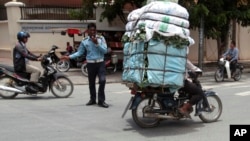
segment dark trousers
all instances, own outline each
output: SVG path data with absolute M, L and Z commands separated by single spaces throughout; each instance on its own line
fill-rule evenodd
M 97 75 L 99 79 L 98 98 L 98 102 L 104 102 L 105 100 L 105 94 L 104 89 L 105 91 L 106 77 L 106 73 L 105 62 L 101 62 L 99 63 L 89 63 L 87 64 L 88 76 L 89 83 L 90 97 L 91 100 L 96 101 L 96 88 L 95 83 Z
M 236 61 L 232 61 L 230 64 L 230 68 L 232 74 L 233 73 L 237 70 L 236 69 L 237 60 L 234 60 Z
M 184 85 L 183 90 L 188 93 L 189 93 L 190 96 L 189 103 L 193 105 L 200 101 L 203 97 L 203 92 L 202 88 L 198 86 L 194 83 L 191 82 L 187 80 L 184 81 Z

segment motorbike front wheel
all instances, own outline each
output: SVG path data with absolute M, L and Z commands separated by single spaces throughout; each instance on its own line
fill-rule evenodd
M 211 110 L 211 111 L 205 108 L 203 110 L 199 116 L 199 117 L 203 122 L 207 123 L 214 122 L 218 120 L 222 113 L 222 103 L 220 99 L 217 95 L 210 95 L 212 96 L 207 96 L 208 103 Z
M 218 82 L 222 82 L 224 79 L 224 75 L 222 71 L 224 70 L 218 69 L 217 69 L 214 75 L 215 81 Z
M 69 78 L 62 76 L 58 77 L 57 78 L 57 79 L 51 83 L 51 90 L 53 95 L 58 98 L 65 98 L 69 97 L 72 93 L 74 89 L 73 83 L 72 82 Z
M 6 77 L 1 77 L 0 80 L 0 88 L 1 86 L 4 87 L 9 87 L 9 88 L 13 87 L 13 86 L 15 82 L 12 78 Z M 0 97 L 4 98 L 5 99 L 11 99 L 15 98 L 18 94 L 18 93 L 11 91 L 4 90 L 0 89 Z
M 157 118 L 157 113 L 150 113 L 150 111 L 158 109 L 157 110 L 163 109 L 162 108 L 162 106 L 159 101 L 154 101 L 153 106 L 151 106 L 151 102 L 153 102 L 153 100 L 149 98 L 144 98 L 146 99 L 142 99 L 135 109 L 132 109 L 132 115 L 133 119 L 137 125 L 143 128 L 149 128 L 154 127 L 158 125 L 161 119 L 159 118 Z M 151 115 L 156 117 L 147 117 L 147 115 Z
M 67 72 L 70 68 L 70 62 L 67 60 L 61 60 L 59 61 L 58 61 L 56 65 L 56 69 L 61 72 Z
M 87 63 L 83 63 L 81 67 L 81 71 L 83 75 L 87 77 L 88 75 L 87 67 Z

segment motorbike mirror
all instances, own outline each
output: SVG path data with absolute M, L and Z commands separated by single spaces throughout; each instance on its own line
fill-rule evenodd
M 52 49 L 58 49 L 59 47 L 55 45 L 54 46 L 53 44 Z

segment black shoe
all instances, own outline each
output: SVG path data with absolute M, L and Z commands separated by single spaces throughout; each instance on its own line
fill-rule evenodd
M 34 84 L 31 85 L 34 85 L 40 88 L 43 88 L 43 86 L 40 82 L 36 82 L 30 81 Z
M 103 102 L 98 102 L 98 105 L 101 107 L 108 108 L 109 106 L 107 103 Z
M 87 106 L 96 104 L 96 102 L 92 100 L 91 100 L 86 104 Z

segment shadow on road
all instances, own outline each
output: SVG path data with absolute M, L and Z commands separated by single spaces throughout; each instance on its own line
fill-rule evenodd
M 38 95 L 40 96 L 32 95 L 25 95 L 21 96 L 18 96 L 13 99 L 6 99 L 0 98 L 3 100 L 49 100 L 62 99 L 66 99 L 64 98 L 58 98 L 54 96 L 46 96 Z M 70 98 L 69 96 L 68 98 Z
M 123 129 L 125 131 L 129 131 L 133 130 L 144 136 L 148 138 L 152 138 L 162 136 L 177 136 L 181 134 L 187 134 L 193 132 L 197 132 L 204 127 L 205 127 L 205 124 L 203 122 L 199 121 L 194 121 L 189 119 L 187 120 L 177 120 L 179 121 L 173 120 L 165 120 L 161 121 L 159 125 L 157 127 L 151 128 L 141 128 L 135 124 L 135 123 L 132 119 L 132 118 L 127 120 L 128 123 L 128 127 Z M 212 124 L 214 123 L 209 123 Z

